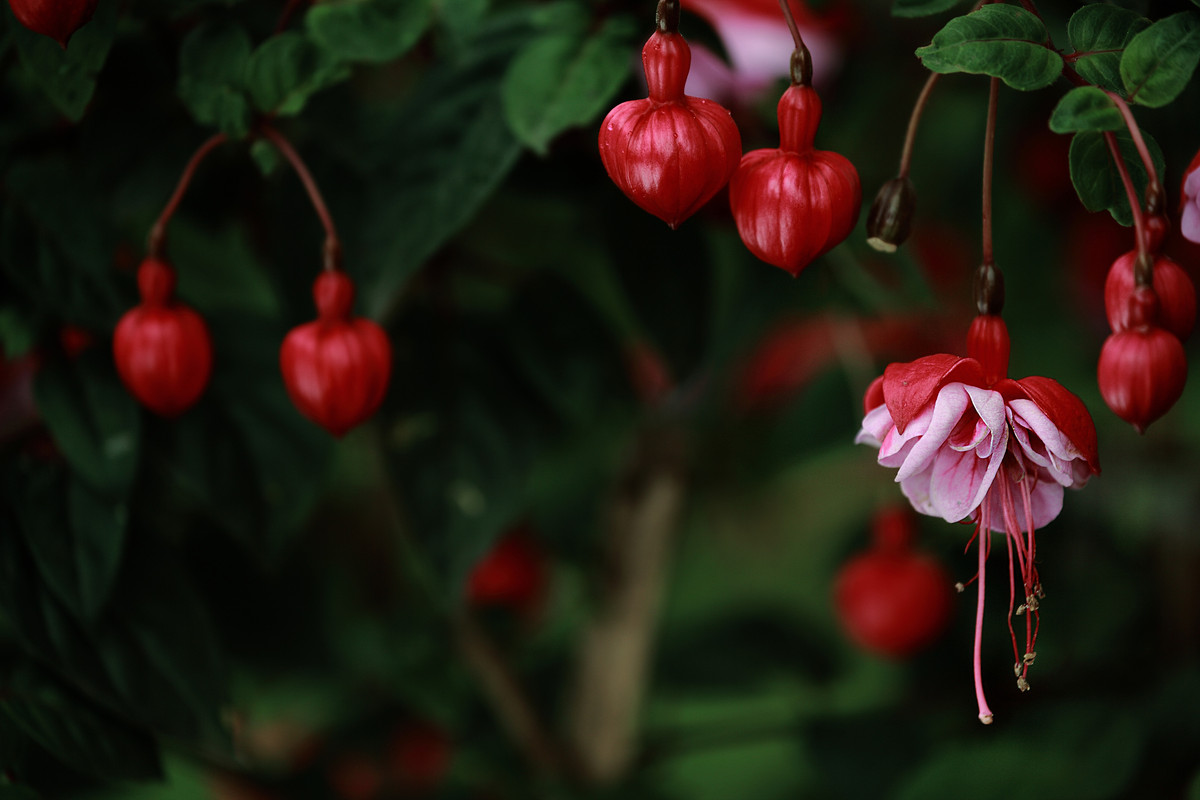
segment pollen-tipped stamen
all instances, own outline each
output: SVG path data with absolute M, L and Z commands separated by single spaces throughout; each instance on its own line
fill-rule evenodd
M 989 510 L 986 501 L 981 507 L 976 532 L 978 556 L 978 572 L 977 603 L 973 659 L 975 689 L 980 720 L 984 725 L 993 723 L 993 715 L 988 705 L 983 691 L 981 658 L 985 587 L 985 567 L 990 541 Z

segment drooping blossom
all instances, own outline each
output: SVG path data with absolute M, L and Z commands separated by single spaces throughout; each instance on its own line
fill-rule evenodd
M 1182 187 L 1182 210 L 1180 220 L 1180 232 L 1187 239 L 1193 242 L 1200 243 L 1200 151 L 1198 151 L 1186 169 Z
M 1025 645 L 1019 646 L 1010 615 L 1009 628 L 1013 643 L 1018 688 L 1027 690 L 1027 672 L 1034 659 L 1039 605 L 1043 593 L 1036 566 L 1035 531 L 1053 521 L 1062 510 L 1064 487 L 1078 488 L 1099 471 L 1095 427 L 1083 401 L 1052 379 L 1036 376 L 1015 380 L 1006 377 L 1010 346 L 1006 326 L 997 315 L 981 315 L 974 320 L 968 338 L 968 358 L 942 353 L 888 366 L 883 375 L 871 384 L 863 401 L 866 415 L 856 441 L 879 447 L 878 462 L 895 470 L 903 492 L 918 512 L 954 522 L 973 521 L 978 552 L 976 631 L 974 643 L 974 677 L 980 720 L 986 724 L 993 720 L 982 689 L 981 652 L 986 562 L 993 532 L 1005 535 L 1008 550 L 1010 607 L 1026 618 Z M 1016 603 L 1016 574 L 1022 581 L 1021 603 Z

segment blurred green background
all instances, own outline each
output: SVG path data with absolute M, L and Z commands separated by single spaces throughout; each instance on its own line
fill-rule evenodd
M 991 581 L 982 666 L 996 724 L 980 726 L 972 700 L 973 591 L 956 598 L 948 628 L 929 648 L 897 660 L 854 646 L 836 618 L 830 596 L 841 565 L 870 546 L 872 518 L 902 497 L 869 448 L 854 445 L 865 387 L 889 362 L 963 350 L 979 249 L 979 191 L 987 78 L 944 76 L 922 121 L 911 171 L 919 199 L 913 239 L 891 257 L 870 251 L 862 228 L 795 279 L 743 249 L 722 194 L 676 231 L 638 209 L 608 181 L 595 148 L 599 120 L 617 102 L 644 96 L 636 53 L 653 28 L 653 4 L 641 1 L 383 0 L 355 3 L 215 2 L 101 3 L 65 51 L 0 13 L 0 314 L 3 469 L 0 562 L 0 798 L 688 798 L 1200 798 L 1200 403 L 1193 388 L 1142 437 L 1109 412 L 1096 390 L 1095 363 L 1105 336 L 1102 283 L 1111 260 L 1132 247 L 1132 232 L 1080 207 L 1067 172 L 1067 140 L 1045 124 L 1065 84 L 1038 93 L 1001 92 L 996 151 L 995 252 L 1006 277 L 1013 376 L 1050 375 L 1083 398 L 1096 421 L 1103 470 L 1040 535 L 1038 565 L 1046 591 L 1031 692 L 1019 694 L 1011 678 L 1002 576 Z M 279 377 L 277 347 L 288 329 L 314 318 L 309 286 L 320 266 L 320 228 L 293 173 L 252 130 L 268 114 L 308 161 L 340 229 L 361 312 L 386 326 L 396 357 L 386 404 L 371 421 L 336 441 L 292 408 Z M 802 16 L 836 56 L 816 66 L 825 111 L 816 146 L 845 154 L 859 169 L 866 203 L 894 172 L 910 110 L 927 74 L 913 54 L 948 17 L 893 19 L 881 3 L 826 0 Z M 156 418 L 125 393 L 111 363 L 111 329 L 137 298 L 133 277 L 145 237 L 191 152 L 217 128 L 236 138 L 204 162 L 169 232 L 181 299 L 205 315 L 215 341 L 216 371 L 200 403 L 175 421 Z M 650 643 L 633 694 L 600 707 L 630 713 L 626 757 L 606 780 L 586 768 L 590 734 L 573 733 L 581 696 L 641 657 L 586 643 L 609 621 Z M 1171 207 L 1200 137 L 1194 84 L 1173 105 L 1136 114 L 1162 148 Z M 728 99 L 747 149 L 776 146 L 780 80 Z M 970 527 L 921 519 L 916 542 L 960 582 L 975 574 Z M 725 46 L 710 21 L 685 6 L 682 33 L 721 56 Z M 1173 234 L 1165 247 L 1195 278 L 1200 250 Z M 1040 9 L 1060 44 L 1071 4 Z M 1188 6 L 1152 3 L 1130 6 L 1155 20 Z M 516 533 L 524 545 L 497 561 L 482 561 Z M 63 328 L 85 331 L 83 348 L 64 345 Z M 500 588 L 477 588 L 482 562 Z

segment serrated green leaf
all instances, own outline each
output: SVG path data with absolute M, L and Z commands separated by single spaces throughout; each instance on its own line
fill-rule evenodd
M 378 63 L 394 60 L 408 51 L 422 36 L 432 21 L 432 0 L 343 0 L 339 2 L 314 4 L 306 15 L 306 28 L 315 42 L 336 57 L 348 61 L 360 61 Z
M 1103 132 L 1087 131 L 1075 135 L 1070 147 L 1069 158 L 1071 178 L 1082 203 L 1090 211 L 1108 210 L 1118 223 L 1127 226 L 1132 225 L 1132 213 L 1123 183 L 1113 162 Z M 1114 134 L 1139 198 L 1143 196 L 1147 182 L 1147 175 L 1133 141 L 1127 132 Z M 1165 163 L 1161 149 L 1153 138 L 1143 131 L 1143 136 L 1158 175 L 1164 173 Z
M 216 127 L 235 139 L 244 136 L 249 132 L 250 105 L 245 92 L 245 72 L 252 50 L 251 39 L 244 29 L 231 23 L 206 23 L 189 32 L 181 47 L 178 93 L 198 123 Z
M 891 12 L 894 17 L 911 18 L 934 15 L 951 9 L 960 4 L 963 0 L 894 0 Z
M 24 733 L 64 763 L 73 768 L 107 781 L 158 779 L 162 774 L 157 745 L 149 735 L 104 713 L 70 691 L 58 681 L 44 672 L 27 669 L 20 672 L 7 688 L 6 697 L 0 706 Z
M 510 126 L 519 139 L 539 153 L 545 154 L 550 141 L 564 129 L 590 121 L 598 114 L 624 81 L 629 71 L 629 54 L 635 43 L 635 30 L 632 20 L 623 17 L 609 20 L 593 36 L 552 31 L 534 40 L 514 58 L 505 76 L 502 91 L 506 116 Z
M 970 14 L 952 19 L 933 38 L 931 44 L 915 51 L 928 69 L 940 73 L 964 72 L 998 77 L 1011 87 L 1020 90 L 1034 90 L 1050 85 L 1061 73 L 1063 65 L 1062 55 L 1046 46 L 1047 34 L 1044 25 L 1035 15 L 1019 7 L 1005 4 L 990 4 Z
M 1111 91 L 1124 92 L 1124 87 L 1120 75 L 1120 62 L 1124 49 L 1135 36 L 1150 25 L 1149 20 L 1133 11 L 1105 3 L 1098 2 L 1085 5 L 1073 14 L 1068 23 L 1068 39 L 1075 52 L 1072 57 L 1072 63 L 1077 72 L 1087 80 Z
M 315 46 L 302 33 L 288 32 L 270 38 L 255 50 L 246 65 L 245 83 L 258 110 L 283 115 L 291 115 L 301 112 L 311 95 L 349 76 L 349 69 Z
M 53 361 L 46 363 L 35 378 L 34 390 L 36 403 L 57 445 L 82 479 L 105 496 L 123 497 L 132 485 L 137 465 L 140 431 L 140 415 L 136 403 L 121 384 L 108 354 L 92 348 L 71 362 Z
M 1129 43 L 1120 61 L 1120 73 L 1130 100 L 1151 107 L 1158 107 L 1168 104 L 1180 94 L 1190 80 L 1200 59 L 1200 15 L 1196 12 L 1180 12 L 1156 22 L 1136 35 Z
M 1124 120 L 1114 101 L 1098 87 L 1076 87 L 1066 94 L 1060 101 L 1049 118 L 1049 128 L 1056 133 L 1070 133 L 1084 131 L 1113 131 L 1123 129 L 1125 125 Z
M 91 21 L 78 30 L 71 38 L 65 50 L 56 42 L 48 37 L 29 30 L 19 24 L 9 26 L 23 66 L 52 102 L 69 120 L 78 121 L 83 115 L 94 93 L 98 76 L 106 60 L 115 35 L 117 18 L 117 3 L 107 2 L 99 4 Z

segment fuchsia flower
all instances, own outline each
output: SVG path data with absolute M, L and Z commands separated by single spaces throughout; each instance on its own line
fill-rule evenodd
M 1186 169 L 1182 187 L 1182 208 L 1180 220 L 1180 232 L 1187 239 L 1193 242 L 1200 243 L 1200 151 L 1198 151 Z
M 1043 595 L 1035 563 L 1035 531 L 1057 517 L 1062 507 L 1064 487 L 1080 488 L 1099 469 L 1095 427 L 1083 401 L 1052 379 L 1036 376 L 1013 380 L 1006 377 L 1009 353 L 1008 332 L 1000 316 L 982 315 L 974 319 L 968 338 L 968 358 L 939 353 L 908 363 L 891 364 L 869 387 L 864 400 L 866 415 L 856 441 L 879 447 L 878 463 L 898 470 L 896 480 L 916 511 L 952 522 L 974 521 L 978 553 L 978 594 L 974 651 L 975 686 L 981 722 L 993 721 L 982 690 L 980 654 L 985 585 L 985 566 L 992 531 L 1006 535 L 1009 559 L 1010 607 L 1015 604 L 1014 562 L 1023 584 L 1023 601 L 1015 613 L 1026 616 L 1025 647 L 1021 650 L 1010 620 L 1019 689 L 1027 690 L 1027 672 L 1034 659 L 1039 601 Z

